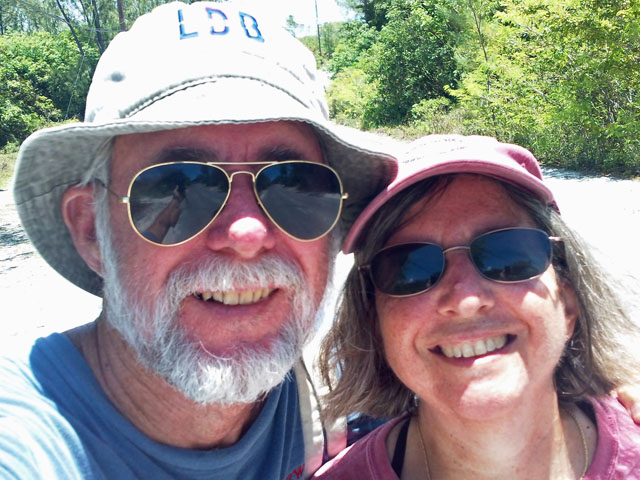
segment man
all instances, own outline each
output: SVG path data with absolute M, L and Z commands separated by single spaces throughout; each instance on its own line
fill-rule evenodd
M 103 297 L 103 310 L 98 320 L 73 330 L 38 340 L 25 355 L 0 360 L 0 478 L 240 478 L 289 479 L 307 476 L 344 444 L 343 427 L 321 425 L 314 392 L 301 358 L 302 348 L 313 335 L 340 237 L 339 223 L 349 223 L 367 201 L 384 187 L 396 171 L 393 158 L 364 147 L 355 132 L 328 123 L 322 88 L 317 82 L 313 55 L 287 33 L 270 25 L 254 10 L 229 3 L 174 3 L 160 6 L 114 39 L 98 63 L 88 97 L 85 121 L 35 132 L 21 147 L 14 185 L 16 203 L 23 225 L 39 252 L 57 271 L 83 289 Z

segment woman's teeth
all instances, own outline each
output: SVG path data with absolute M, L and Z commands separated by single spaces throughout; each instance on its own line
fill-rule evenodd
M 478 340 L 473 343 L 464 343 L 453 345 L 440 345 L 440 348 L 443 354 L 448 358 L 468 358 L 485 354 L 502 348 L 507 342 L 507 335 L 499 335 L 501 336 L 492 337 L 485 339 Z
M 243 305 L 257 302 L 269 296 L 274 289 L 268 288 L 261 288 L 263 289 L 235 291 L 203 291 L 194 295 L 201 300 L 208 301 L 214 301 L 222 303 L 226 305 Z

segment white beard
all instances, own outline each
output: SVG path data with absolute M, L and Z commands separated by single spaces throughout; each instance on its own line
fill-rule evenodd
M 186 397 L 200 404 L 253 403 L 281 383 L 302 353 L 302 349 L 316 331 L 323 309 L 318 309 L 303 274 L 297 266 L 274 255 L 264 255 L 259 259 L 250 263 L 235 262 L 216 256 L 195 266 L 183 266 L 171 273 L 162 292 L 156 292 L 154 305 L 149 305 L 149 293 L 140 283 L 127 285 L 119 276 L 117 255 L 113 247 L 108 222 L 109 212 L 100 211 L 97 216 L 96 227 L 102 255 L 104 288 L 103 295 L 106 320 L 117 330 L 137 354 L 138 359 L 146 368 L 164 379 Z M 291 311 L 274 340 L 267 346 L 246 343 L 236 346 L 230 356 L 221 357 L 211 353 L 199 342 L 188 338 L 179 326 L 178 319 L 182 300 L 198 291 L 209 290 L 223 290 L 257 285 L 282 285 L 290 294 Z

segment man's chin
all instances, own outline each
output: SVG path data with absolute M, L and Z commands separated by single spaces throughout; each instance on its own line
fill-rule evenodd
M 227 404 L 252 403 L 258 400 L 282 382 L 293 366 L 300 353 L 299 342 L 281 339 L 270 342 L 269 349 L 261 345 L 246 344 L 238 345 L 228 351 L 229 355 L 216 355 L 204 348 L 202 344 L 193 342 L 188 345 L 183 344 L 169 351 L 165 350 L 161 358 L 156 357 L 157 362 L 149 362 L 148 367 L 188 398 L 199 404 Z
M 238 340 L 231 342 L 207 342 L 203 340 L 190 340 L 194 347 L 198 349 L 203 355 L 203 361 L 207 361 L 207 357 L 211 357 L 217 359 L 232 359 L 237 357 L 237 352 L 250 352 L 253 354 L 270 356 L 275 355 L 280 347 L 279 343 L 283 341 L 281 331 L 269 336 L 269 337 L 256 340 Z

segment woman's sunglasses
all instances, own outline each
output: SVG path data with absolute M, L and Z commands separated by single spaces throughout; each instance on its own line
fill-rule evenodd
M 126 203 L 132 228 L 144 239 L 156 245 L 169 246 L 179 245 L 193 238 L 206 229 L 223 209 L 229 197 L 233 177 L 239 174 L 247 174 L 252 177 L 255 196 L 263 211 L 280 230 L 297 240 L 310 241 L 323 237 L 334 227 L 340 216 L 343 202 L 348 196 L 343 190 L 341 181 L 336 171 L 329 166 L 313 162 L 293 160 L 280 162 L 231 162 L 209 163 L 187 161 L 157 164 L 141 170 L 132 180 L 126 198 L 116 195 L 121 203 Z M 265 165 L 256 173 L 249 171 L 235 171 L 229 174 L 219 165 Z
M 423 293 L 434 287 L 442 277 L 445 269 L 445 253 L 457 250 L 468 250 L 470 260 L 481 275 L 490 280 L 503 283 L 512 283 L 525 281 L 542 274 L 550 266 L 552 250 L 551 241 L 560 241 L 559 237 L 551 237 L 542 230 L 528 228 L 508 228 L 485 233 L 477 237 L 467 246 L 455 246 L 444 249 L 437 244 L 422 242 L 405 243 L 384 248 L 376 253 L 369 264 L 360 266 L 361 270 L 368 271 L 374 285 L 379 291 L 391 296 L 402 297 Z

